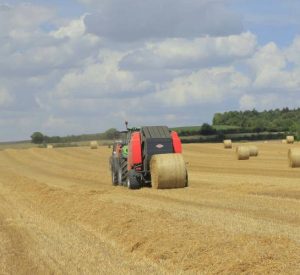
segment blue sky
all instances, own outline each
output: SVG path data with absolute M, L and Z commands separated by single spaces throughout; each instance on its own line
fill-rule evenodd
M 165 124 L 170 126 L 197 125 L 211 121 L 214 113 L 231 110 L 264 109 L 300 106 L 300 0 L 252 0 L 176 0 L 106 0 L 26 1 L 0 1 L 0 141 L 26 139 L 35 131 L 40 131 L 48 135 L 65 135 L 100 132 L 112 127 L 122 129 L 124 120 L 129 120 L 132 125 L 150 125 Z
M 264 44 L 272 41 L 276 42 L 279 46 L 287 46 L 300 31 L 300 9 L 299 11 L 300 3 L 296 0 L 289 0 L 285 1 L 279 0 L 267 0 L 257 1 L 237 0 L 231 3 L 233 9 L 243 16 L 243 23 L 246 29 L 256 34 L 260 43 Z

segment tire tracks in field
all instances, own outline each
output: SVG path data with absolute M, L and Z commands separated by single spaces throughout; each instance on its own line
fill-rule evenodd
M 17 232 L 10 227 L 6 230 L 11 237 L 19 246 L 11 246 L 7 247 L 8 251 L 17 251 L 17 255 L 23 254 L 27 256 L 21 261 L 21 257 L 8 258 L 3 264 L 9 268 L 14 267 L 16 263 L 20 263 L 20 270 L 23 268 L 24 273 L 18 271 L 17 274 L 125 274 L 142 274 L 145 269 L 155 274 L 163 274 L 165 270 L 150 262 L 141 261 L 137 263 L 131 255 L 123 252 L 102 236 L 101 232 L 94 228 L 90 228 L 78 220 L 78 214 L 73 209 L 80 194 L 66 192 L 65 190 L 50 187 L 45 184 L 38 181 L 34 181 L 12 173 L 6 173 L 1 171 L 2 176 L 0 186 L 1 191 L 7 199 L 6 207 L 17 209 L 22 218 L 21 223 L 12 215 L 10 215 L 13 222 L 20 224 L 22 235 L 27 235 L 22 239 L 26 240 L 25 244 L 20 246 L 22 238 L 18 238 Z M 3 206 L 3 201 L 1 200 L 0 205 Z M 33 259 L 35 264 L 30 264 Z M 14 272 L 9 272 L 9 274 L 14 274 Z
M 61 167 L 64 166 L 65 169 L 80 170 L 84 170 L 90 172 L 94 172 L 96 171 L 95 162 L 92 160 L 88 159 L 88 158 L 83 161 L 73 157 L 68 156 L 62 151 L 58 149 L 48 151 L 46 155 L 42 150 L 29 150 L 25 153 L 29 156 L 27 157 L 33 158 L 36 160 L 42 161 L 43 163 Z
M 204 209 L 209 209 L 213 211 L 218 213 L 218 214 L 243 216 L 244 219 L 257 219 L 264 220 L 267 222 L 274 222 L 274 218 L 276 218 L 276 223 L 280 225 L 280 222 L 289 224 L 293 226 L 299 224 L 299 216 L 285 216 L 279 213 L 275 213 L 270 210 L 268 212 L 264 212 L 260 209 L 256 210 L 252 210 L 248 208 L 243 209 L 232 206 L 233 205 L 226 206 L 226 203 L 217 201 L 215 202 L 205 199 L 201 202 L 190 201 L 191 197 L 190 193 L 185 196 L 183 195 L 186 199 L 181 199 L 175 198 L 172 192 L 171 197 L 160 192 L 160 194 L 155 194 L 150 191 L 146 195 L 142 195 L 145 193 L 136 193 L 132 196 L 127 196 L 128 200 L 133 202 L 135 205 L 139 204 L 139 207 L 144 207 L 145 202 L 155 205 L 159 202 L 164 205 L 160 207 L 167 209 L 169 204 L 173 204 L 173 207 L 170 209 L 177 208 L 181 215 L 184 215 L 185 209 L 187 206 L 191 212 L 193 208 L 193 214 L 189 213 L 194 219 L 198 219 L 199 213 L 204 211 Z M 124 195 L 121 191 L 120 196 L 120 201 L 124 200 Z M 59 173 L 58 176 L 63 175 L 60 177 L 65 178 L 65 173 L 63 174 Z M 41 172 L 39 168 L 35 167 L 37 172 Z M 140 200 L 140 204 L 137 203 L 137 196 Z M 88 185 L 90 186 L 86 186 L 87 191 L 92 186 Z M 112 198 L 116 202 L 117 195 Z M 77 177 L 72 174 L 72 179 Z M 57 168 L 59 168 L 61 164 L 57 164 Z M 37 163 L 42 163 L 39 159 Z M 69 168 L 65 168 L 64 170 L 69 170 Z M 96 193 L 97 191 L 97 186 L 93 186 L 96 187 Z M 198 196 L 194 194 L 193 197 Z M 78 186 L 82 186 L 79 183 Z M 80 191 L 77 188 L 76 191 Z
M 295 274 L 299 262 L 300 249 L 297 240 L 299 233 L 285 221 L 282 225 L 275 215 L 273 221 L 267 221 L 258 217 L 249 217 L 248 212 L 251 208 L 251 201 L 246 197 L 226 191 L 223 199 L 219 205 L 220 194 L 207 192 L 209 198 L 200 195 L 201 190 L 193 187 L 189 189 L 168 191 L 144 189 L 135 192 L 111 186 L 108 170 L 103 169 L 99 172 L 101 179 L 96 185 L 84 180 L 84 176 L 74 173 L 78 164 L 74 160 L 74 167 L 70 163 L 63 168 L 59 167 L 64 163 L 59 156 L 52 158 L 50 167 L 57 170 L 55 174 L 45 175 L 43 168 L 44 159 L 29 154 L 22 158 L 22 150 L 11 159 L 5 154 L 0 153 L 0 160 L 9 160 L 6 166 L 0 167 L 0 194 L 6 190 L 5 196 L 9 197 L 8 203 L 18 210 L 24 217 L 27 231 L 34 240 L 37 260 L 43 262 L 42 266 L 57 267 L 56 273 L 97 273 L 101 265 L 107 269 L 102 273 L 133 273 L 137 274 L 148 273 L 156 274 L 169 273 L 201 273 L 211 274 L 224 273 L 228 274 L 251 273 L 263 274 L 272 271 L 276 273 Z M 240 210 L 246 211 L 241 214 L 237 212 L 234 199 L 229 204 L 223 203 L 232 196 L 241 202 Z M 86 151 L 86 156 L 96 160 L 97 151 Z M 197 186 L 196 177 L 192 169 L 192 186 Z M 99 149 L 103 154 L 101 162 L 106 161 L 106 151 Z M 89 172 L 97 178 L 97 170 Z M 76 188 L 70 185 L 76 181 Z M 69 179 L 70 174 L 75 180 Z M 17 163 L 16 158 L 22 161 Z M 35 257 L 30 255 L 29 260 Z M 83 162 L 84 168 L 87 162 Z M 234 209 L 228 211 L 228 207 Z
M 57 165 L 53 164 L 44 165 L 46 164 L 44 162 L 37 159 L 32 158 L 32 159 L 27 156 L 19 157 L 13 154 L 16 153 L 11 151 L 5 150 L 4 155 L 6 162 L 9 161 L 12 168 L 17 169 L 20 174 L 26 175 L 34 179 L 38 175 L 44 177 L 47 182 L 57 182 L 56 184 L 60 185 L 61 181 L 63 183 L 62 186 L 67 187 L 65 184 L 67 181 L 71 187 L 75 185 L 83 185 L 83 183 L 90 185 L 98 185 L 101 180 L 101 176 L 95 173 L 88 172 L 84 170 L 80 171 L 76 170 L 76 168 L 72 169 L 62 168 L 60 164 Z
M 76 176 L 76 179 L 79 175 L 87 179 L 94 179 L 96 175 L 98 180 L 100 180 L 100 175 L 102 171 L 107 171 L 108 167 L 101 167 L 101 163 L 99 160 L 96 162 L 92 160 L 83 162 L 78 160 L 75 158 L 72 159 L 64 154 L 64 152 L 59 152 L 59 150 L 55 150 L 51 151 L 50 155 L 45 155 L 42 151 L 38 150 L 31 150 L 27 152 L 27 157 L 31 159 L 31 162 L 34 158 L 35 162 L 35 167 L 39 168 L 39 166 L 36 166 L 36 162 L 45 164 L 48 168 L 57 172 L 63 172 L 63 174 L 71 174 Z M 58 173 L 59 175 L 62 173 Z
M 24 224 L 23 216 L 19 213 L 13 213 L 17 210 L 11 206 L 13 206 L 7 199 L 7 193 L 4 197 L 0 192 L 0 240 L 1 244 L 0 249 L 0 274 L 34 274 L 41 272 L 41 267 L 37 263 L 38 258 L 37 254 L 34 260 L 29 256 L 29 252 L 34 250 L 34 241 L 28 233 L 27 229 Z M 46 268 L 51 271 L 50 267 Z M 0 189 L 3 191 L 3 188 Z M 0 185 L 2 187 L 1 182 Z
M 221 147 L 222 145 L 218 145 L 213 145 L 205 147 L 203 146 L 200 147 L 195 145 L 185 146 L 184 149 L 190 149 L 185 151 L 185 159 L 190 162 L 190 169 L 194 172 L 207 172 L 217 174 L 226 174 L 235 176 L 240 174 L 242 176 L 255 175 L 272 177 L 276 177 L 281 179 L 286 178 L 286 179 L 290 178 L 299 179 L 300 175 L 300 171 L 295 169 L 293 170 L 288 168 L 287 155 L 288 147 L 275 144 L 270 147 L 274 150 L 266 150 L 264 146 L 259 146 L 261 149 L 258 157 L 252 158 L 248 161 L 237 161 L 233 150 L 226 150 Z M 256 165 L 260 162 L 260 166 Z M 237 147 L 240 144 L 236 144 Z
M 231 202 L 231 205 L 226 205 L 226 202 L 217 200 L 219 196 L 221 199 L 220 192 L 215 193 L 215 201 L 202 198 L 202 202 L 200 201 L 188 201 L 188 196 L 183 196 L 182 199 L 172 197 L 169 195 L 148 193 L 147 191 L 147 195 L 139 194 L 139 197 L 144 200 L 153 200 L 157 202 L 169 202 L 173 204 L 180 205 L 183 209 L 190 206 L 195 209 L 207 208 L 215 210 L 219 210 L 225 212 L 224 214 L 228 212 L 232 214 L 240 214 L 252 218 L 264 219 L 268 221 L 279 221 L 283 223 L 287 223 L 291 225 L 300 225 L 300 216 L 298 212 L 293 216 L 286 217 L 285 215 L 281 215 L 272 209 L 261 208 L 259 209 L 251 209 L 250 207 L 244 208 L 241 206 L 234 206 Z M 280 204 L 280 200 L 274 198 L 274 205 Z M 295 209 L 299 204 L 296 200 L 294 207 Z M 248 194 L 248 199 L 252 199 L 254 197 Z M 136 194 L 133 195 L 136 197 Z M 198 197 L 201 198 L 201 196 Z
M 248 224 L 252 225 L 243 230 L 243 232 L 251 233 L 268 234 L 271 232 L 278 236 L 285 236 L 290 238 L 297 242 L 300 242 L 299 229 L 300 218 L 299 217 L 299 213 L 294 213 L 294 216 L 285 217 L 284 214 L 277 214 L 271 211 L 263 212 L 259 210 L 252 210 L 248 208 L 243 209 L 232 206 L 222 206 L 217 202 L 206 200 L 202 202 L 193 202 L 182 199 L 174 198 L 160 194 L 142 193 L 136 193 L 127 192 L 123 194 L 115 194 L 111 200 L 116 203 L 121 203 L 130 202 L 131 205 L 145 209 L 150 209 L 153 211 L 162 210 L 167 212 L 175 217 L 183 218 L 186 217 L 199 224 L 213 226 L 229 232 L 238 232 L 242 224 L 246 226 Z
M 54 149 L 53 151 L 58 154 L 62 157 L 66 157 L 74 161 L 74 160 L 78 161 L 82 163 L 88 162 L 90 164 L 88 165 L 93 165 L 98 162 L 103 163 L 103 162 L 108 164 L 108 158 L 111 153 L 111 151 L 101 149 L 92 150 L 88 147 L 82 147 L 84 148 L 78 147 L 80 148 L 74 148 L 72 151 L 67 148 L 62 148 Z
M 212 167 L 208 165 L 207 166 L 201 165 L 202 166 L 198 166 L 198 171 L 205 172 L 221 174 L 230 174 L 235 175 L 240 174 L 241 176 L 246 175 L 251 175 L 253 176 L 254 174 L 260 176 L 270 176 L 280 178 L 292 178 L 299 179 L 300 175 L 299 171 L 293 171 L 289 170 L 281 171 L 283 170 L 278 171 L 271 169 L 260 169 L 248 167 L 241 168 L 241 167 L 236 168 L 226 167 Z
M 252 259 L 248 267 L 255 270 L 256 262 L 260 258 L 261 249 L 268 250 L 272 246 L 274 250 L 272 256 L 276 261 L 276 270 L 281 270 L 283 266 L 282 262 L 277 262 L 277 257 L 283 257 L 280 253 L 282 246 L 287 245 L 291 251 L 297 253 L 297 249 L 291 241 L 284 238 L 280 240 L 274 237 L 258 238 L 248 234 L 235 234 L 211 225 L 193 223 L 189 216 L 176 216 L 168 210 L 174 206 L 169 203 L 167 209 L 147 209 L 133 204 L 126 199 L 125 202 L 116 202 L 106 196 L 106 195 L 78 193 L 46 186 L 38 181 L 33 182 L 25 178 L 22 183 L 18 175 L 6 174 L 6 178 L 10 184 L 5 188 L 9 188 L 12 197 L 18 202 L 26 214 L 29 204 L 37 213 L 28 212 L 27 217 L 34 217 L 35 222 L 40 226 L 39 231 L 35 231 L 37 242 L 45 245 L 47 249 L 42 259 L 54 257 L 53 251 L 58 245 L 59 249 L 56 253 L 59 257 L 54 258 L 61 264 L 67 263 L 74 267 L 74 258 L 80 262 L 81 272 L 88 268 L 91 273 L 97 261 L 89 261 L 89 268 L 77 257 L 79 253 L 86 261 L 88 255 L 93 258 L 97 252 L 92 248 L 97 246 L 97 240 L 103 240 L 104 244 L 114 247 L 114 254 L 108 255 L 108 258 L 134 260 L 140 263 L 146 261 L 152 269 L 158 264 L 166 269 L 171 273 L 183 271 L 195 272 L 201 270 L 208 273 L 213 265 L 215 270 L 229 273 L 239 269 L 239 261 L 247 259 L 251 255 Z M 238 251 L 237 246 L 247 244 L 251 250 Z M 259 260 L 259 268 L 268 264 L 268 260 Z M 85 243 L 89 244 L 83 251 L 77 251 Z M 295 258 L 290 258 L 292 268 L 295 264 Z M 259 245 L 259 250 L 254 250 L 254 242 Z M 117 251 L 123 251 L 123 256 L 118 256 Z M 218 264 L 214 263 L 216 256 L 219 260 Z M 231 259 L 230 267 L 225 265 Z M 63 242 L 66 247 L 60 248 Z M 49 261 L 53 266 L 58 265 Z M 73 268 L 69 270 L 76 272 Z M 70 251 L 71 255 L 66 251 Z

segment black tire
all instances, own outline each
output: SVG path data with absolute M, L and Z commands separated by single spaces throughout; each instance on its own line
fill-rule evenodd
M 117 186 L 118 184 L 118 176 L 117 171 L 112 170 L 112 185 Z
M 138 175 L 134 170 L 130 170 L 128 173 L 127 180 L 127 187 L 130 189 L 134 190 L 139 189 L 141 188 L 141 184 L 139 180 L 138 179 Z
M 122 170 L 119 166 L 118 171 L 117 179 L 118 185 L 123 185 L 122 178 Z
M 118 164 L 116 159 L 112 158 L 111 157 L 110 164 L 111 168 L 112 184 L 113 185 L 115 186 L 118 185 Z
M 127 160 L 122 158 L 121 157 L 118 171 L 118 184 L 121 185 L 125 185 L 126 183 L 127 176 L 128 172 L 127 167 Z

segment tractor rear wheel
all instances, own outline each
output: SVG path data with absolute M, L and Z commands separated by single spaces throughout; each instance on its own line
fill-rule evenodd
M 138 179 L 138 175 L 134 170 L 130 170 L 128 173 L 127 180 L 127 187 L 130 189 L 134 189 L 132 190 L 139 189 L 141 188 L 141 184 L 139 180 Z
M 116 160 L 114 159 L 112 159 L 111 162 L 111 171 L 112 181 L 112 185 L 116 186 L 117 184 L 118 186 L 118 165 Z
M 118 185 L 123 185 L 122 178 L 122 170 L 120 166 L 118 169 L 118 173 L 117 177 Z
M 113 171 L 112 172 L 112 185 L 117 186 L 118 184 L 118 177 L 117 172 Z
M 124 185 L 126 184 L 127 174 L 128 174 L 127 167 L 127 160 L 122 158 L 120 160 L 120 164 L 118 170 L 118 184 L 120 185 Z

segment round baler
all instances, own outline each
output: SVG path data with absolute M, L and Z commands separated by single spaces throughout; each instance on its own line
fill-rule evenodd
M 188 186 L 188 176 L 182 154 L 182 145 L 180 139 L 175 131 L 170 131 L 168 127 L 164 126 L 148 126 L 146 127 L 128 129 L 128 131 L 123 132 L 123 136 L 122 140 L 115 142 L 110 160 L 110 164 L 112 176 L 112 181 L 113 185 L 121 185 L 126 186 L 131 189 L 138 189 L 142 187 L 151 187 L 159 189 L 183 188 Z

